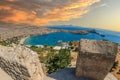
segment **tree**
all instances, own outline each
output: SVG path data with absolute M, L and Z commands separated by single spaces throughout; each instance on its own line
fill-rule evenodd
M 66 49 L 61 49 L 58 54 L 53 55 L 48 57 L 46 61 L 46 64 L 47 70 L 49 74 L 55 72 L 59 70 L 67 67 L 70 66 L 71 61 L 71 57 L 70 50 Z

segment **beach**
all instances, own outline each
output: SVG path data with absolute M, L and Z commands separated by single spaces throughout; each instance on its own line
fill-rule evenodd
M 24 44 L 25 40 L 30 37 L 28 36 L 26 37 L 21 38 L 19 44 Z

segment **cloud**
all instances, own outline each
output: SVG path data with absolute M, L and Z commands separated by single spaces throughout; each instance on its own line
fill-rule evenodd
M 79 18 L 83 15 L 87 13 L 89 10 L 89 6 L 90 6 L 95 3 L 101 1 L 99 0 L 0 0 L 0 22 L 7 23 L 15 24 L 19 24 L 36 25 L 46 25 L 53 21 L 67 21 L 74 18 Z
M 93 8 L 95 9 L 105 7 L 109 7 L 109 5 L 105 3 L 98 5 Z

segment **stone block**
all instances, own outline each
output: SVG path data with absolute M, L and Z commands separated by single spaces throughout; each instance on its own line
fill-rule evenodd
M 107 41 L 97 40 L 91 40 L 83 39 L 81 40 L 80 41 L 79 48 L 79 52 L 76 65 L 76 76 L 79 77 L 83 77 L 88 79 L 89 80 L 104 80 L 105 76 L 108 74 L 112 67 L 114 63 L 116 57 L 118 45 L 115 43 Z

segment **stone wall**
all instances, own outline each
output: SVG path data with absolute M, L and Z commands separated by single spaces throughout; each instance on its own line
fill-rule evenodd
M 22 46 L 8 47 L 6 47 L 0 46 L 0 68 L 4 70 L 7 74 L 13 78 L 13 80 L 45 80 L 43 79 L 45 75 L 44 74 L 42 70 L 42 68 L 38 58 L 38 55 L 34 52 L 27 48 Z
M 117 52 L 117 46 L 118 48 L 117 44 L 107 41 L 102 41 L 92 40 L 88 40 L 84 39 L 80 41 L 80 48 L 77 61 L 76 72 L 76 76 L 79 77 L 84 77 L 90 80 L 104 80 L 105 77 L 109 72 L 112 67 L 115 60 L 115 59 Z

